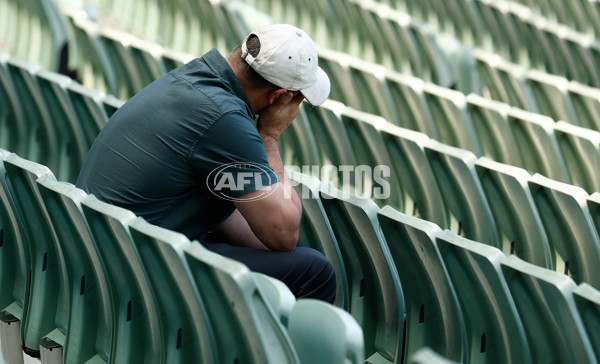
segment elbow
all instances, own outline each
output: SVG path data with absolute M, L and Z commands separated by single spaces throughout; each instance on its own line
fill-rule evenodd
M 299 238 L 299 228 L 294 228 L 296 229 L 280 230 L 271 236 L 274 238 L 266 245 L 272 250 L 276 251 L 287 252 L 291 251 L 295 249 Z

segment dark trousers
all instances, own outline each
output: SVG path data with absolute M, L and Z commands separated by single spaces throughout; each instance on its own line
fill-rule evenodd
M 299 247 L 289 252 L 270 251 L 259 249 L 235 246 L 223 243 L 216 243 L 206 240 L 201 244 L 211 251 L 243 263 L 252 271 L 262 273 L 277 279 L 286 284 L 296 298 L 315 298 L 331 303 L 335 301 L 336 285 L 335 271 L 330 261 L 321 253 L 311 248 Z

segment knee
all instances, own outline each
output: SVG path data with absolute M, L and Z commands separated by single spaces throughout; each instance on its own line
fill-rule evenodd
M 322 254 L 314 249 L 306 248 L 296 248 L 301 250 L 299 253 L 303 256 L 307 264 L 306 275 L 307 275 L 305 295 L 301 297 L 320 299 L 332 303 L 335 301 L 336 289 L 337 284 L 335 268 L 331 262 Z

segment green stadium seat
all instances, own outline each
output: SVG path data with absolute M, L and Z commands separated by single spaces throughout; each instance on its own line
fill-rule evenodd
M 404 209 L 403 193 L 398 174 L 405 172 L 396 169 L 384 144 L 380 131 L 388 122 L 381 117 L 355 110 L 347 107 L 342 112 L 341 116 L 356 157 L 355 169 L 350 175 L 354 182 L 354 193 L 368 198 L 372 198 L 380 205 L 389 205 L 400 210 Z M 389 189 L 385 191 L 384 182 Z M 362 166 L 368 166 L 364 170 Z
M 252 272 L 252 275 L 259 290 L 283 326 L 287 327 L 288 325 L 290 313 L 296 302 L 296 298 L 286 285 L 281 281 L 261 273 Z
M 600 169 L 600 132 L 595 131 L 573 125 L 560 120 L 554 127 L 555 135 L 569 174 L 569 179 L 572 184 L 584 188 L 589 194 L 600 190 L 600 177 L 594 172 Z
M 310 247 L 319 251 L 325 255 L 333 265 L 336 272 L 336 295 L 335 302 L 336 306 L 346 310 L 349 308 L 349 301 L 348 284 L 345 266 L 339 245 L 329 220 L 324 210 L 323 204 L 320 197 L 321 182 L 316 178 L 307 174 L 303 174 L 293 169 L 288 169 L 287 173 L 302 201 L 303 215 L 301 222 L 298 243 L 299 246 L 303 246 Z
M 460 92 L 452 90 L 432 84 L 425 84 L 423 91 L 437 129 L 439 134 L 438 140 L 443 143 L 470 151 L 477 155 L 481 155 L 481 147 L 471 120 L 467 113 L 465 96 Z
M 573 296 L 579 313 L 581 317 L 594 351 L 596 358 L 600 357 L 600 291 L 585 283 L 583 283 L 573 290 Z
M 499 248 L 507 255 L 513 254 L 530 263 L 552 269 L 552 257 L 547 236 L 528 185 L 529 173 L 520 168 L 495 162 L 483 156 L 475 164 L 475 168 L 493 215 L 499 235 Z
M 414 20 L 408 14 L 399 12 L 390 13 L 389 9 L 381 8 L 376 10 L 382 19 L 382 36 L 386 37 L 387 44 L 395 44 L 398 46 L 390 48 L 392 61 L 394 65 L 393 69 L 398 72 L 407 75 L 413 75 L 417 77 L 424 74 L 423 65 L 418 50 L 416 42 L 412 33 L 413 29 L 411 26 Z
M 404 293 L 406 312 L 406 329 L 403 361 L 407 360 L 423 346 L 428 346 L 445 357 L 458 362 L 464 362 L 467 357 L 467 343 L 463 316 L 458 299 L 439 252 L 436 242 L 436 236 L 441 233 L 440 228 L 433 223 L 400 213 L 387 205 L 378 212 L 378 219 L 389 248 L 392 259 L 396 267 Z
M 597 232 L 600 234 L 600 192 L 595 192 L 587 198 L 587 204 L 592 220 Z
M 103 263 L 105 278 L 110 288 L 110 304 L 113 312 L 111 325 L 112 331 L 111 344 L 113 348 L 108 363 L 129 363 L 133 362 L 156 363 L 161 363 L 165 354 L 165 348 L 162 344 L 162 339 L 166 337 L 161 326 L 157 300 L 153 292 L 148 274 L 142 264 L 141 259 L 131 237 L 128 226 L 136 217 L 131 211 L 100 201 L 94 195 L 89 195 L 81 201 L 81 206 L 89 226 L 93 239 L 98 242 L 97 249 Z
M 45 175 L 54 178 L 53 174 L 46 166 L 21 158 L 13 153 L 4 159 L 7 180 L 12 188 L 16 206 L 21 213 L 28 238 L 29 270 L 27 278 L 30 282 L 30 293 L 24 311 L 21 325 L 22 343 L 25 351 L 35 356 L 39 356 L 40 345 L 44 337 L 48 336 L 63 347 L 69 310 L 66 277 L 64 273 L 64 262 L 55 231 L 52 227 L 48 212 L 43 203 L 36 183 L 37 179 Z
M 583 127 L 597 131 L 600 131 L 600 90 L 575 81 L 569 82 L 567 91 L 569 95 L 576 114 L 580 124 Z
M 539 173 L 557 181 L 568 183 L 569 179 L 566 167 L 559 150 L 553 130 L 555 122 L 548 117 L 512 108 L 508 113 L 508 119 L 516 141 L 516 146 L 521 156 L 522 165 L 516 165 L 526 169 L 530 174 Z
M 74 82 L 66 85 L 67 93 L 73 106 L 75 113 L 84 132 L 85 142 L 89 149 L 93 143 L 100 131 L 104 126 L 108 119 L 108 117 L 101 103 L 102 98 L 105 94 L 97 90 L 85 87 L 78 83 Z
M 64 363 L 87 362 L 108 363 L 113 346 L 111 325 L 113 312 L 110 302 L 110 289 L 104 275 L 104 265 L 97 251 L 97 243 L 92 239 L 79 202 L 87 196 L 85 192 L 68 183 L 58 182 L 50 175 L 44 175 L 37 180 L 37 187 L 53 228 L 58 240 L 58 244 L 64 263 L 67 284 L 65 288 L 68 302 L 68 314 L 63 354 Z
M 30 265 L 28 237 L 20 212 L 14 200 L 13 192 L 7 180 L 3 160 L 9 153 L 0 149 L 0 312 L 2 316 L 0 333 L 1 337 L 2 353 L 5 357 L 13 360 L 23 356 L 21 346 L 20 324 L 27 304 L 29 293 L 29 269 Z M 5 330 L 5 317 L 10 317 L 11 322 L 9 326 L 14 330 Z
M 526 82 L 536 100 L 538 107 L 539 113 L 546 115 L 557 121 L 562 120 L 574 124 L 579 124 L 567 93 L 568 80 L 563 77 L 548 74 L 544 72 L 536 70 L 529 70 L 525 75 Z
M 577 286 L 570 278 L 562 274 L 526 263 L 515 256 L 511 256 L 501 262 L 501 268 L 522 321 L 531 353 L 531 359 L 532 363 L 551 362 L 575 362 L 590 363 L 596 361 L 592 347 L 588 338 L 581 318 L 578 313 L 573 296 L 573 291 Z
M 388 73 L 385 81 L 398 111 L 399 118 L 388 121 L 404 128 L 421 132 L 433 138 L 437 138 L 438 132 L 436 126 L 432 118 L 431 112 L 428 107 L 423 92 L 423 86 L 424 84 L 422 80 L 397 73 Z
M 582 1 L 581 3 L 584 9 L 584 13 L 588 16 L 589 21 L 585 23 L 593 29 L 592 33 L 597 36 L 600 35 L 600 3 L 596 1 L 592 0 L 590 1 Z
M 215 339 L 213 333 L 211 319 L 208 315 L 205 301 L 210 298 L 203 296 L 194 284 L 190 270 L 183 261 L 184 249 L 192 244 L 184 235 L 153 225 L 139 217 L 129 223 L 129 230 L 135 246 L 149 279 L 155 298 L 162 329 L 161 345 L 164 349 L 164 362 L 173 363 L 213 363 L 218 361 Z
M 369 362 L 400 362 L 404 338 L 403 329 L 405 318 L 404 297 L 397 271 L 390 254 L 389 249 L 381 232 L 376 214 L 379 209 L 373 201 L 343 192 L 328 185 L 322 185 L 321 199 L 339 245 L 345 265 L 350 297 L 349 311 L 362 327 L 365 339 L 365 354 Z
M 123 100 L 119 99 L 112 95 L 103 95 L 105 96 L 101 96 L 100 101 L 103 107 L 106 114 L 107 118 L 109 118 L 126 102 Z
M 502 61 L 501 57 L 494 53 L 487 52 L 477 47 L 473 52 L 473 57 L 475 61 L 475 65 L 482 87 L 481 93 L 486 96 L 494 100 L 500 101 L 505 103 L 509 102 L 508 94 L 503 85 L 499 75 L 495 68 L 498 63 Z
M 372 44 L 371 50 L 373 52 L 368 57 L 374 62 L 388 69 L 396 69 L 397 64 L 399 67 L 406 66 L 405 71 L 411 73 L 409 62 L 398 62 L 400 61 L 392 58 L 399 54 L 404 54 L 406 59 L 407 52 L 405 50 L 404 39 L 395 38 L 393 42 L 389 42 L 391 35 L 388 20 L 382 15 L 388 10 L 387 5 L 380 2 L 368 1 L 362 1 L 358 2 L 349 2 L 349 5 L 353 6 L 361 21 L 365 26 L 366 30 L 366 34 L 381 34 L 381 37 L 367 37 L 366 41 Z
M 159 45 L 136 37 L 129 38 L 129 43 L 125 45 L 135 66 L 136 71 L 139 78 L 139 86 L 141 87 L 138 91 L 160 77 L 167 72 L 167 71 L 162 61 L 163 48 Z
M 458 363 L 443 357 L 430 348 L 426 347 L 423 347 L 416 352 L 409 358 L 408 363 L 411 364 L 454 364 Z
M 54 173 L 59 180 L 75 183 L 90 146 L 86 142 L 82 127 L 80 125 L 66 90 L 67 85 L 73 82 L 70 78 L 56 73 L 40 70 L 35 76 L 39 89 L 44 101 L 45 106 L 56 129 L 57 141 L 58 149 L 52 153 L 56 155 L 57 161 L 57 167 Z
M 445 145 L 433 140 L 429 140 L 424 147 L 430 165 L 439 187 L 449 219 L 441 228 L 448 228 L 454 232 L 467 238 L 497 247 L 498 239 L 495 223 L 491 211 L 480 182 L 476 175 L 475 166 L 476 158 L 471 152 Z
M 98 35 L 99 41 L 103 50 L 106 52 L 109 62 L 115 73 L 116 81 L 116 89 L 110 92 L 119 98 L 127 100 L 136 93 L 142 89 L 144 85 L 141 80 L 138 71 L 138 67 L 129 51 L 128 45 L 131 41 L 132 35 L 110 28 L 101 28 Z
M 174 69 L 187 63 L 196 57 L 188 53 L 172 50 L 163 49 L 161 57 L 162 62 L 165 68 L 165 72 L 168 72 Z M 204 53 L 198 52 L 202 55 Z
M 412 23 L 410 26 L 419 53 L 424 64 L 427 65 L 426 74 L 419 76 L 426 80 L 445 87 L 451 87 L 454 83 L 448 60 L 439 47 L 436 35 L 427 25 Z
M 522 322 L 508 287 L 503 277 L 500 264 L 506 257 L 499 249 L 463 238 L 447 230 L 436 236 L 437 245 L 442 258 L 455 290 L 464 316 L 466 331 L 466 340 L 469 348 L 467 356 L 469 362 L 483 362 L 490 361 L 524 363 L 530 363 L 530 351 Z
M 77 70 L 82 84 L 96 89 L 103 92 L 107 92 L 113 94 L 117 94 L 118 90 L 117 85 L 118 80 L 107 53 L 100 42 L 99 36 L 100 26 L 94 22 L 87 19 L 87 14 L 84 12 L 69 15 L 67 19 L 75 36 L 74 48 L 78 50 L 79 56 Z
M 298 358 L 290 339 L 278 316 L 269 305 L 268 296 L 263 295 L 248 268 L 240 263 L 211 252 L 196 242 L 184 249 L 185 260 L 189 266 L 195 283 L 206 305 L 207 313 L 213 323 L 213 333 L 217 346 L 219 362 L 228 363 L 298 363 Z
M 280 152 L 284 165 L 289 166 L 319 166 L 321 163 L 317 143 L 309 122 L 307 112 L 312 106 L 306 102 L 301 104 L 299 111 L 295 119 L 281 136 L 279 145 L 280 147 Z
M 442 225 L 446 224 L 448 218 L 440 190 L 424 150 L 424 145 L 430 140 L 427 135 L 387 124 L 380 130 L 384 145 L 387 149 L 401 186 L 404 191 L 404 209 L 406 213 Z
M 58 165 L 55 151 L 58 150 L 56 130 L 46 107 L 42 96 L 35 79 L 35 74 L 40 70 L 40 66 L 14 58 L 10 58 L 5 62 L 13 83 L 14 88 L 23 114 L 22 122 L 27 126 L 27 137 L 25 158 L 42 164 L 48 166 L 51 170 L 56 170 Z
M 588 194 L 581 188 L 551 180 L 535 173 L 529 180 L 529 187 L 547 234 L 549 241 L 555 270 L 571 276 L 576 283 L 586 282 L 595 287 L 600 287 L 600 239 L 594 225 L 587 203 Z
M 288 326 L 288 333 L 296 349 L 301 363 L 361 364 L 365 362 L 363 335 L 361 328 L 353 317 L 347 312 L 324 302 L 312 299 L 299 299 L 291 310 Z
M 338 101 L 348 106 L 360 108 L 361 104 L 360 96 L 354 86 L 349 68 L 355 58 L 347 54 L 335 51 L 324 49 L 319 49 L 319 65 L 329 76 L 331 83 L 330 99 Z
M 518 165 L 522 164 L 520 155 L 515 147 L 516 141 L 508 122 L 507 116 L 510 106 L 504 103 L 496 101 L 474 94 L 470 94 L 466 97 L 467 105 L 467 110 L 470 117 L 482 150 L 481 151 L 482 155 L 490 158 L 496 161 L 512 165 Z
M 0 52 L 0 147 L 15 153 L 23 155 L 27 153 L 27 146 L 28 132 L 26 123 L 23 120 L 23 113 L 21 109 L 19 96 L 16 92 L 13 82 L 6 66 L 6 61 L 12 57 L 7 53 Z
M 520 109 L 535 112 L 539 111 L 534 97 L 531 93 L 531 90 L 527 88 L 525 80 L 526 71 L 521 66 L 507 62 L 499 59 L 494 68 L 505 91 L 506 99 L 502 98 L 497 101 L 502 101 Z
M 393 99 L 389 90 L 385 82 L 386 68 L 377 64 L 369 63 L 358 60 L 353 60 L 349 66 L 349 70 L 354 86 L 357 91 L 360 102 L 357 108 L 362 111 L 381 116 L 390 122 L 397 123 L 399 116 L 395 108 Z
M 328 100 L 322 106 L 309 108 L 305 111 L 316 141 L 322 166 L 332 165 L 333 166 L 352 166 L 356 164 L 353 148 L 344 127 L 341 118 L 341 113 L 345 107 L 343 104 Z M 336 183 L 341 180 L 342 173 L 338 171 L 338 175 L 328 176 L 322 176 L 321 180 L 326 183 Z
M 566 58 L 572 65 L 576 72 L 572 79 L 592 85 L 596 87 L 600 87 L 600 73 L 597 72 L 596 68 L 597 68 L 593 54 L 596 46 L 596 38 L 578 33 L 570 29 L 566 29 L 562 35 L 565 49 L 564 52 Z

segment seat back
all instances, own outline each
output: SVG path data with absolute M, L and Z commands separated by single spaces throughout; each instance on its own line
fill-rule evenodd
M 193 279 L 206 304 L 207 312 L 213 323 L 213 331 L 219 355 L 219 362 L 228 363 L 298 363 L 298 358 L 289 337 L 279 319 L 261 292 L 248 268 L 240 263 L 209 251 L 199 244 L 199 242 L 185 248 L 185 259 L 190 268 Z
M 291 311 L 288 326 L 289 335 L 296 349 L 300 362 L 305 363 L 357 364 L 364 363 L 364 344 L 362 330 L 356 321 L 348 312 L 324 302 L 312 299 L 301 299 L 296 302 Z
M 555 180 L 568 183 L 569 181 L 567 170 L 559 150 L 555 137 L 553 129 L 555 122 L 548 117 L 516 109 L 511 109 L 508 114 L 508 119 L 516 141 L 516 147 L 518 148 L 523 164 L 518 166 L 524 168 L 530 173 L 539 173 Z
M 14 200 L 13 192 L 6 177 L 6 171 L 4 167 L 4 158 L 9 155 L 0 149 L 0 293 L 0 311 L 5 311 L 21 320 L 28 300 L 29 292 L 30 267 L 29 246 L 27 231 L 19 209 Z
M 337 306 L 348 311 L 349 305 L 349 301 L 348 282 L 346 278 L 346 269 L 338 242 L 334 233 L 330 222 L 324 209 L 320 196 L 321 183 L 317 178 L 291 170 L 287 170 L 288 175 L 293 184 L 297 184 L 296 189 L 302 201 L 303 215 L 300 227 L 300 236 L 297 245 L 310 247 L 317 250 L 325 255 L 334 267 L 336 274 L 336 295 L 335 302 Z
M 557 141 L 568 171 L 571 184 L 584 188 L 589 194 L 600 190 L 600 176 L 594 172 L 600 168 L 600 132 L 595 131 L 573 125 L 560 120 L 555 124 L 554 129 Z
M 581 317 L 595 354 L 598 359 L 600 356 L 600 291 L 585 283 L 583 283 L 573 290 L 573 294 L 578 311 Z
M 528 185 L 529 173 L 520 168 L 495 162 L 482 156 L 474 165 L 485 194 L 490 205 L 499 235 L 499 248 L 507 255 L 514 254 L 527 261 L 536 265 L 552 269 L 552 256 L 547 236 Z
M 425 84 L 424 93 L 427 104 L 430 109 L 439 134 L 439 141 L 446 144 L 471 151 L 477 155 L 481 155 L 481 147 L 471 120 L 467 112 L 465 96 L 460 92 L 448 89 L 432 84 Z
M 380 131 L 388 122 L 384 119 L 374 115 L 361 112 L 347 107 L 342 113 L 342 120 L 354 150 L 356 158 L 356 163 L 354 169 L 350 174 L 354 184 L 354 193 L 367 198 L 372 198 L 380 205 L 390 205 L 399 210 L 404 210 L 403 191 L 397 175 L 405 171 L 397 171 L 383 142 Z
M 32 351 L 35 355 L 39 350 L 42 338 L 52 333 L 51 339 L 63 346 L 69 310 L 66 277 L 64 273 L 64 262 L 58 241 L 47 211 L 43 203 L 36 181 L 40 177 L 47 175 L 54 177 L 51 171 L 43 165 L 25 159 L 13 154 L 5 158 L 4 164 L 9 182 L 12 187 L 16 204 L 21 212 L 26 232 L 29 238 L 30 270 L 30 294 L 23 317 L 22 330 L 22 342 L 27 351 Z
M 596 358 L 575 304 L 573 294 L 576 284 L 568 277 L 560 273 L 541 268 L 525 262 L 514 256 L 510 256 L 501 263 L 501 268 L 522 321 L 531 353 L 531 359 L 532 363 L 549 362 L 595 362 Z
M 363 328 L 365 339 L 365 354 L 370 361 L 380 357 L 390 361 L 399 361 L 404 340 L 403 329 L 405 318 L 404 297 L 397 271 L 377 220 L 377 213 L 379 209 L 373 201 L 343 192 L 329 185 L 322 185 L 321 199 L 339 245 L 345 265 L 350 298 L 349 311 Z
M 491 100 L 482 96 L 474 94 L 469 94 L 466 99 L 467 103 L 467 109 L 473 123 L 481 148 L 482 155 L 499 162 L 511 165 L 522 165 L 521 159 L 517 149 L 514 148 L 516 142 L 508 123 L 507 114 L 511 107 L 507 104 Z
M 501 362 L 530 363 L 530 352 L 524 328 L 510 292 L 502 274 L 500 264 L 506 257 L 499 249 L 463 238 L 447 230 L 436 236 L 438 248 L 459 300 L 464 317 L 467 336 L 469 362 L 484 362 L 491 360 Z
M 12 57 L 8 53 L 0 52 L 0 146 L 15 153 L 22 155 L 26 154 L 28 134 L 27 126 L 23 118 L 23 114 L 19 102 L 20 98 L 16 91 L 11 77 L 6 66 L 6 61 Z
M 529 179 L 529 187 L 546 231 L 550 244 L 553 257 L 555 270 L 571 276 L 576 283 L 586 282 L 596 287 L 600 287 L 600 238 L 594 226 L 587 204 L 588 194 L 581 188 L 551 180 L 540 175 L 536 174 Z
M 296 302 L 296 298 L 287 286 L 281 281 L 261 273 L 256 272 L 252 272 L 252 276 L 262 295 L 275 314 L 279 319 L 284 328 L 288 326 L 290 314 L 291 311 Z
M 129 223 L 129 230 L 141 261 L 147 273 L 151 286 L 156 298 L 157 309 L 163 330 L 162 344 L 164 348 L 165 362 L 172 363 L 213 363 L 218 361 L 217 356 L 215 338 L 212 331 L 211 319 L 208 315 L 205 302 L 198 289 L 193 283 L 193 279 L 188 266 L 184 263 L 183 254 L 184 249 L 192 243 L 182 234 L 153 225 L 139 217 Z
M 28 126 L 26 146 L 26 153 L 23 157 L 50 167 L 54 171 L 57 166 L 57 160 L 55 151 L 58 149 L 56 130 L 46 107 L 34 76 L 40 70 L 40 66 L 14 58 L 11 58 L 6 61 L 7 70 L 11 77 L 17 98 L 21 107 L 23 115 L 22 121 Z
M 105 271 L 105 277 L 111 292 L 111 307 L 114 314 L 111 324 L 113 329 L 112 344 L 114 348 L 109 362 L 120 363 L 128 363 L 140 361 L 147 363 L 163 363 L 164 347 L 162 343 L 163 334 L 156 301 L 148 275 L 141 261 L 128 229 L 127 225 L 135 219 L 135 215 L 130 211 L 99 200 L 94 195 L 89 195 L 80 202 L 93 237 L 97 244 L 99 254 L 106 267 Z
M 85 140 L 82 127 L 79 122 L 66 91 L 66 86 L 73 81 L 68 77 L 58 74 L 42 70 L 35 75 L 42 96 L 50 117 L 56 127 L 57 133 L 57 141 L 59 148 L 55 153 L 57 160 L 57 168 L 55 171 L 56 175 L 59 180 L 75 183 L 89 147 Z
M 451 220 L 441 227 L 448 228 L 454 232 L 473 240 L 479 241 L 494 246 L 498 246 L 498 240 L 495 223 L 488 203 L 476 174 L 474 166 L 476 158 L 471 152 L 442 144 L 430 139 L 424 147 L 426 154 L 439 186 L 448 214 Z
M 429 139 L 427 135 L 387 124 L 381 130 L 381 137 L 391 159 L 393 168 L 396 172 L 404 193 L 404 212 L 433 222 L 440 225 L 446 224 L 448 219 L 446 209 L 442 207 L 444 202 L 434 174 L 430 166 L 423 147 Z
M 437 247 L 436 236 L 442 232 L 436 224 L 405 215 L 387 206 L 378 211 L 378 218 L 401 282 L 404 293 L 406 312 L 406 331 L 404 349 L 404 361 L 409 358 L 422 347 L 427 346 L 449 359 L 462 363 L 467 356 L 467 343 L 463 315 L 455 292 Z
M 113 343 L 111 340 L 113 336 L 111 324 L 114 315 L 110 302 L 110 291 L 104 272 L 108 267 L 99 255 L 96 241 L 92 237 L 79 203 L 88 195 L 83 191 L 70 184 L 56 181 L 51 175 L 44 175 L 37 180 L 37 186 L 58 240 L 66 272 L 69 314 L 63 356 L 64 363 L 85 362 L 93 358 L 105 362 L 109 361 Z

